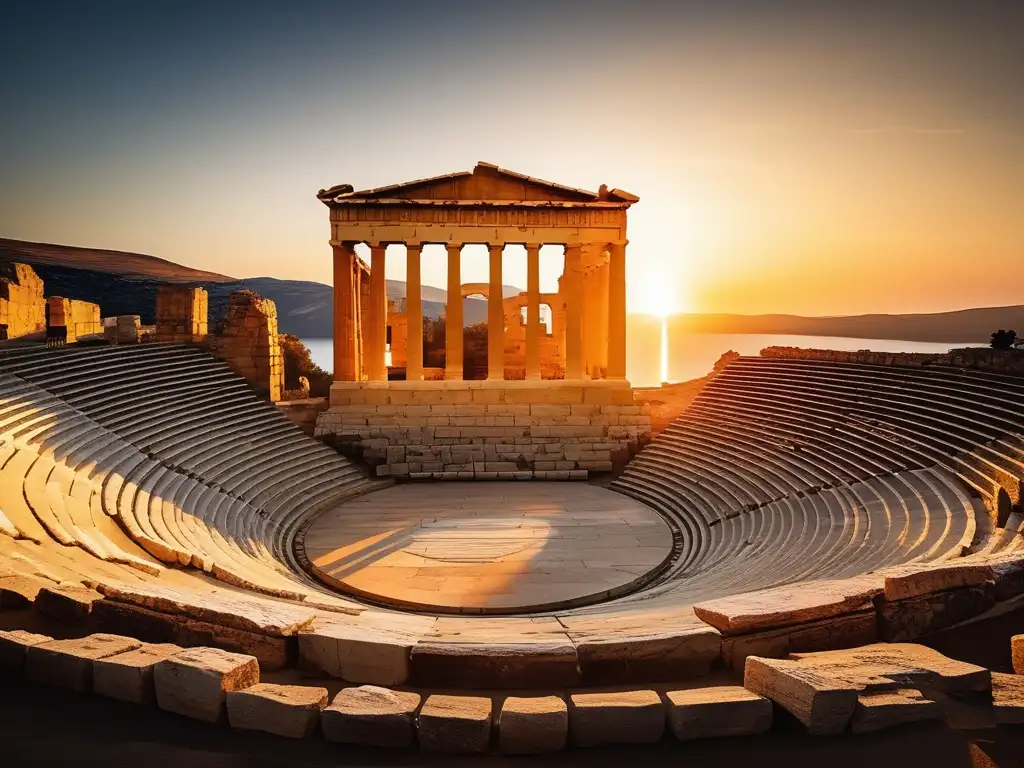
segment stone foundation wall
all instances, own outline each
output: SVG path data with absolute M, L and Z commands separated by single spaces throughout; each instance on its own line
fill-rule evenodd
M 11 339 L 30 334 L 44 332 L 46 328 L 45 305 L 43 294 L 43 282 L 29 265 L 15 263 L 0 263 L 0 326 L 6 327 L 6 337 Z
M 226 361 L 234 371 L 248 380 L 255 391 L 273 402 L 280 401 L 284 388 L 284 372 L 283 359 L 278 334 L 276 306 L 272 300 L 262 298 L 250 291 L 237 291 L 229 297 L 223 335 L 211 338 L 210 350 Z
M 103 325 L 99 305 L 84 301 L 68 299 L 54 295 L 47 300 L 49 312 L 49 326 L 53 328 L 66 327 L 66 343 L 72 343 L 82 336 L 104 333 Z
M 208 293 L 204 288 L 181 286 L 163 286 L 157 292 L 155 335 L 156 341 L 167 342 L 196 342 L 204 340 L 208 333 Z
M 563 479 L 586 478 L 589 472 L 606 472 L 624 464 L 651 435 L 649 409 L 634 404 L 629 387 L 555 386 L 497 386 L 492 382 L 419 382 L 417 387 L 365 383 L 361 386 L 332 387 L 331 408 L 319 415 L 315 434 L 344 453 L 359 458 L 376 467 L 378 476 L 445 479 Z
M 921 353 L 877 352 L 868 350 L 846 351 L 784 347 L 768 347 L 760 351 L 760 356 L 788 359 L 799 359 L 887 366 L 916 367 L 937 366 L 950 366 L 1019 375 L 1024 375 L 1024 350 L 996 350 L 985 347 L 975 347 L 954 349 L 947 353 Z

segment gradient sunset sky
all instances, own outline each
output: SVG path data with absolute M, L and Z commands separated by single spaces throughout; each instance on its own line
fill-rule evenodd
M 0 236 L 142 252 L 223 274 L 331 281 L 328 211 L 315 197 L 316 190 L 343 182 L 364 188 L 472 168 L 478 159 L 564 184 L 594 189 L 604 182 L 642 197 L 630 213 L 629 310 L 818 314 L 931 311 L 1024 302 L 1024 2 L 922 0 L 631 2 L 213 2 L 6 2 L 0 8 Z M 424 283 L 445 285 L 444 251 L 424 251 Z M 464 254 L 465 281 L 486 280 L 486 258 Z M 525 258 L 510 255 L 504 281 L 525 286 Z M 552 289 L 561 260 L 546 252 L 543 289 Z M 387 276 L 402 279 L 405 261 L 394 255 Z

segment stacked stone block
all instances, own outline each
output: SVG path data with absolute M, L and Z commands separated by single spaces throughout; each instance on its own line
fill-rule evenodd
M 195 342 L 204 340 L 208 333 L 208 293 L 204 288 L 183 286 L 165 286 L 158 289 L 156 312 L 156 340 L 166 342 Z
M 539 388 L 519 391 L 483 388 L 390 391 L 370 388 L 347 390 L 344 399 L 360 401 L 334 405 L 319 416 L 315 434 L 376 466 L 377 475 L 443 479 L 506 479 L 511 478 L 574 479 L 587 477 L 588 473 L 612 471 L 616 456 L 626 457 L 651 435 L 649 408 L 631 403 L 630 389 L 617 390 L 562 387 L 546 390 Z M 588 395 L 597 400 L 619 399 L 626 402 L 508 402 L 515 399 L 584 400 Z M 338 400 L 338 392 L 332 392 L 332 401 Z
M 103 334 L 104 330 L 99 305 L 90 302 L 68 299 L 57 296 L 48 298 L 49 318 L 49 327 L 54 328 L 66 328 L 66 342 L 72 343 L 81 337 L 94 334 Z
M 106 319 L 103 331 L 107 342 L 113 344 L 133 344 L 139 342 L 141 334 L 141 319 L 139 315 L 121 315 Z
M 44 331 L 46 327 L 45 310 L 45 301 L 43 295 L 43 282 L 29 265 L 15 263 L 0 263 L 0 328 L 6 329 L 6 338 L 14 338 Z
M 211 350 L 225 360 L 234 371 L 248 380 L 255 391 L 273 402 L 280 401 L 284 388 L 284 373 L 283 358 L 279 341 L 276 305 L 272 300 L 262 298 L 253 292 L 244 290 L 232 293 L 229 299 L 223 334 L 215 339 Z

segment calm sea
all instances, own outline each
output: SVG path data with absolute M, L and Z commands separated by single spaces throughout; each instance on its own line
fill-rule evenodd
M 666 368 L 668 381 L 684 381 L 700 377 L 710 372 L 714 364 L 723 353 L 730 350 L 746 355 L 755 355 L 767 346 L 790 346 L 827 349 L 920 352 L 944 352 L 954 347 L 972 346 L 966 342 L 931 343 L 842 337 L 827 337 L 799 335 L 741 334 L 674 334 L 671 346 L 661 357 L 632 344 L 629 350 L 627 365 L 629 379 L 634 386 L 655 386 L 665 379 Z M 328 338 L 303 339 L 316 363 L 328 371 L 332 368 L 332 340 Z

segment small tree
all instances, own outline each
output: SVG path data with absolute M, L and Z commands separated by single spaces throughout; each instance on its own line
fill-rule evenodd
M 1013 330 L 1004 330 L 1000 329 L 992 334 L 990 344 L 991 348 L 999 350 L 1008 350 L 1016 347 L 1017 333 Z
M 298 390 L 299 384 L 298 380 L 300 376 L 306 377 L 310 384 L 310 395 L 314 397 L 323 397 L 330 393 L 331 374 L 318 367 L 313 361 L 309 350 L 298 337 L 290 334 L 279 334 L 279 341 L 282 351 L 285 375 L 285 390 L 290 391 Z

